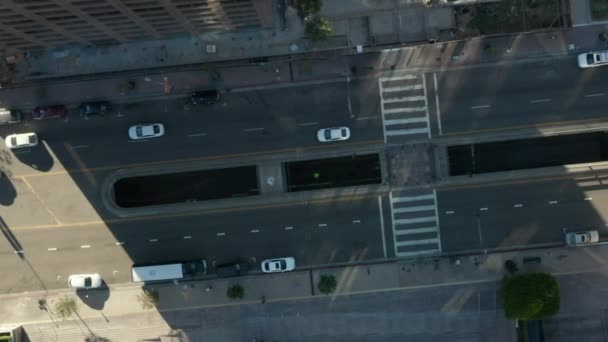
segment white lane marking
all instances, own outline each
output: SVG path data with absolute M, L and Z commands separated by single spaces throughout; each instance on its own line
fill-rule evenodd
M 538 100 L 532 100 L 531 103 L 538 103 L 549 102 L 553 100 L 551 99 L 540 99 Z
M 487 207 L 483 207 L 478 210 L 482 211 L 486 211 L 489 209 Z
M 350 76 L 348 76 L 346 77 L 347 95 L 347 104 L 349 112 L 349 114 L 351 118 L 355 116 L 353 115 L 352 110 L 351 100 L 350 91 Z
M 445 214 L 454 214 L 454 211 L 446 211 Z
M 386 241 L 384 229 L 385 229 L 384 224 L 383 210 L 382 203 L 382 197 L 378 195 L 378 200 L 380 219 L 380 225 L 382 242 L 384 259 L 385 258 L 387 258 L 387 254 Z
M 12 253 L 17 254 L 24 254 L 24 251 L 22 250 L 16 250 Z
M 586 97 L 593 97 L 604 96 L 607 94 L 603 93 L 596 93 L 592 94 L 588 94 L 584 96 Z
M 368 120 L 375 119 L 378 117 L 376 116 L 370 116 L 366 117 L 360 117 L 355 120 Z
M 193 237 L 191 236 L 184 236 L 183 239 L 190 239 Z
M 318 227 L 325 227 L 328 225 L 324 223 L 321 224 L 318 224 Z
M 220 233 L 215 234 L 218 236 L 224 236 L 227 234 L 224 232 Z
M 287 230 L 291 230 L 295 228 L 291 226 L 290 226 L 288 226 L 283 229 Z
M 48 248 L 47 251 L 57 251 L 57 248 Z
M 442 251 L 441 238 L 440 221 L 438 211 L 439 206 L 437 197 L 436 193 L 436 189 L 433 189 L 433 195 L 435 207 L 436 226 L 437 236 L 437 243 L 439 251 L 440 252 Z
M 549 201 L 549 204 L 556 204 L 559 202 L 557 201 Z
M 488 108 L 491 106 L 489 105 L 479 105 L 477 106 L 473 106 L 470 108 L 475 109 Z
M 249 128 L 242 130 L 245 132 L 260 131 L 265 129 L 262 127 L 260 128 Z
M 361 223 L 361 220 L 354 220 L 351 222 L 356 223 Z
M 587 201 L 591 201 L 592 199 L 592 197 L 587 197 L 583 200 Z
M 92 247 L 89 245 L 83 245 L 79 247 L 83 249 L 84 249 Z
M 258 229 L 254 229 L 249 231 L 252 233 L 257 233 L 260 231 Z
M 441 136 L 442 134 L 442 129 L 441 116 L 439 102 L 438 90 L 437 77 L 436 73 L 433 73 L 434 80 L 435 94 L 436 110 L 437 114 L 437 118 L 439 135 Z
M 139 143 L 149 141 L 146 139 L 141 139 L 137 140 L 129 140 L 128 143 Z
M 514 207 L 517 208 L 523 207 L 523 204 L 515 204 Z
M 124 245 L 124 242 L 116 242 L 115 245 Z
M 85 148 L 89 147 L 89 145 L 75 145 L 77 146 L 72 146 L 72 149 L 76 149 Z
M 154 238 L 156 239 L 149 239 L 149 242 L 158 242 L 158 239 Z
M 316 125 L 319 123 L 317 122 L 306 122 L 308 123 L 303 123 L 297 125 L 299 126 L 307 126 Z
M 206 136 L 206 133 L 196 133 L 194 134 L 189 134 L 188 137 L 195 137 L 202 136 Z

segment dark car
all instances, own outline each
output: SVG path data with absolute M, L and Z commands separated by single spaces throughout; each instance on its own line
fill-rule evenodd
M 43 119 L 52 118 L 62 118 L 66 116 L 68 112 L 66 105 L 51 105 L 49 106 L 41 106 L 35 107 L 32 113 L 33 119 L 39 120 Z
M 84 116 L 97 115 L 102 116 L 108 112 L 111 111 L 112 107 L 111 103 L 107 101 L 97 101 L 95 102 L 90 102 L 82 103 L 79 107 L 80 115 Z
M 203 91 L 197 91 L 193 92 L 191 96 L 191 100 L 192 104 L 196 105 L 199 104 L 208 104 L 206 105 L 214 104 L 220 101 L 221 97 L 219 91 L 215 90 L 205 90 Z
M 238 276 L 247 273 L 249 270 L 249 266 L 247 263 L 235 262 L 227 263 L 216 265 L 216 272 L 218 276 L 223 277 Z

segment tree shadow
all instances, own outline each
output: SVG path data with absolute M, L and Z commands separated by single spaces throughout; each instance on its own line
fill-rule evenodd
M 8 176 L 4 172 L 0 171 L 0 205 L 9 206 L 13 204 L 17 194 L 16 190 L 12 182 Z

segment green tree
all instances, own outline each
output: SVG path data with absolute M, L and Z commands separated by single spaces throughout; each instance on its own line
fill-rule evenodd
M 332 33 L 332 29 L 331 24 L 327 19 L 320 17 L 316 17 L 311 20 L 307 22 L 305 28 L 305 32 L 308 37 L 314 41 L 319 41 L 326 40 L 330 37 Z
M 322 4 L 321 0 L 296 0 L 295 6 L 297 10 L 299 16 L 303 19 L 317 14 L 320 12 Z
M 227 297 L 233 300 L 239 300 L 243 298 L 244 296 L 244 289 L 241 285 L 237 284 L 230 286 L 227 290 Z
M 334 275 L 321 275 L 321 276 L 317 285 L 318 288 L 321 293 L 326 294 L 326 295 L 331 293 L 334 292 L 337 286 L 337 281 Z
M 159 299 L 159 295 L 158 291 L 146 289 L 143 289 L 143 292 L 138 295 L 138 300 L 142 306 L 143 309 L 151 309 L 157 306 Z
M 65 319 L 70 317 L 74 314 L 78 314 L 78 306 L 76 301 L 74 297 L 66 295 L 58 299 L 55 305 L 55 311 L 60 318 Z
M 542 319 L 554 315 L 559 311 L 560 305 L 560 298 L 559 285 L 557 281 L 552 275 L 544 273 L 532 273 L 509 277 L 504 279 L 501 293 L 505 316 L 510 319 L 527 320 L 531 320 Z

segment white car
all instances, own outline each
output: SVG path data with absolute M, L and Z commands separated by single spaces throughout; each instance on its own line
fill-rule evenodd
M 320 142 L 326 142 L 339 141 L 346 140 L 350 138 L 350 129 L 347 127 L 335 127 L 331 128 L 325 128 L 318 130 L 317 137 Z
M 68 279 L 68 283 L 70 288 L 75 289 L 86 289 L 99 288 L 102 284 L 101 276 L 97 273 L 92 274 L 86 274 L 70 275 Z
M 578 55 L 578 66 L 581 68 L 586 68 L 599 66 L 608 64 L 608 50 L 604 51 L 592 51 Z
M 36 133 L 23 133 L 19 134 L 15 134 L 9 135 L 5 138 L 5 143 L 8 148 L 13 149 L 19 148 L 36 146 L 38 143 L 38 138 Z
M 151 124 L 140 124 L 130 127 L 128 133 L 130 138 L 134 140 L 152 138 L 163 136 L 165 131 L 163 124 L 157 123 L 153 123 Z
M 599 241 L 599 234 L 595 229 L 590 231 L 578 232 L 574 232 L 566 234 L 566 245 L 570 246 L 583 245 L 588 244 L 595 243 Z
M 282 272 L 291 271 L 295 269 L 295 259 L 292 257 L 283 257 L 285 258 L 270 259 L 262 260 L 261 265 L 262 271 L 265 273 L 269 273 Z

